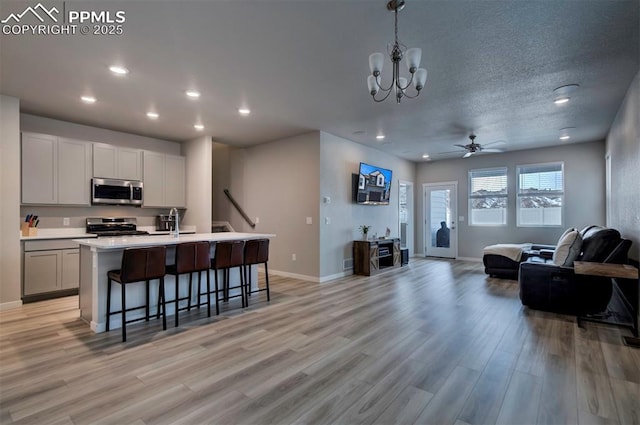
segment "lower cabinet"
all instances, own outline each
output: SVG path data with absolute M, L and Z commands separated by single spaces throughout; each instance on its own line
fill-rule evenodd
M 79 250 L 78 245 L 70 241 L 62 240 L 48 240 L 44 241 L 24 241 L 23 281 L 23 299 L 38 295 L 49 295 L 36 297 L 40 299 L 71 294 L 79 288 Z
M 360 274 L 369 276 L 374 275 L 386 269 L 401 267 L 401 260 L 400 239 L 396 238 L 391 239 L 384 239 L 370 240 L 354 241 L 353 246 L 354 274 Z

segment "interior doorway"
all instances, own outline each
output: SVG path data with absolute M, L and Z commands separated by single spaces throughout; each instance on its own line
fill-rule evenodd
M 414 250 L 414 221 L 413 217 L 414 205 L 414 187 L 412 182 L 400 181 L 399 184 L 399 193 L 398 197 L 399 201 L 399 231 L 401 247 L 408 249 L 409 257 L 413 256 Z
M 443 183 L 423 184 L 424 202 L 424 215 L 425 219 L 424 228 L 424 236 L 425 256 L 452 258 L 457 258 L 457 193 L 457 182 L 441 182 Z

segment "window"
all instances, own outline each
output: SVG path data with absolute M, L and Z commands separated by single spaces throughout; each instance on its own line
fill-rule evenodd
M 516 167 L 517 179 L 517 226 L 562 226 L 564 194 L 563 162 L 557 163 L 522 165 Z
M 501 168 L 469 170 L 469 224 L 481 226 L 502 225 L 506 225 L 507 221 L 507 167 Z

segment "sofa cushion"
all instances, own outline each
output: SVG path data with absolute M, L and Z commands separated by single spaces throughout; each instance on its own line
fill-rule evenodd
M 582 238 L 580 234 L 577 230 L 573 229 L 573 230 L 566 232 L 559 240 L 553 255 L 553 261 L 554 265 L 571 267 L 581 252 Z

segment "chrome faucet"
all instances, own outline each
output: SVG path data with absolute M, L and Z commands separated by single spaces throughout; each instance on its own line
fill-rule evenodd
M 179 235 L 179 214 L 178 209 L 174 207 L 173 209 L 172 207 L 169 213 L 169 218 L 174 218 L 174 226 L 173 231 L 169 233 L 174 235 L 173 236 L 177 238 Z

